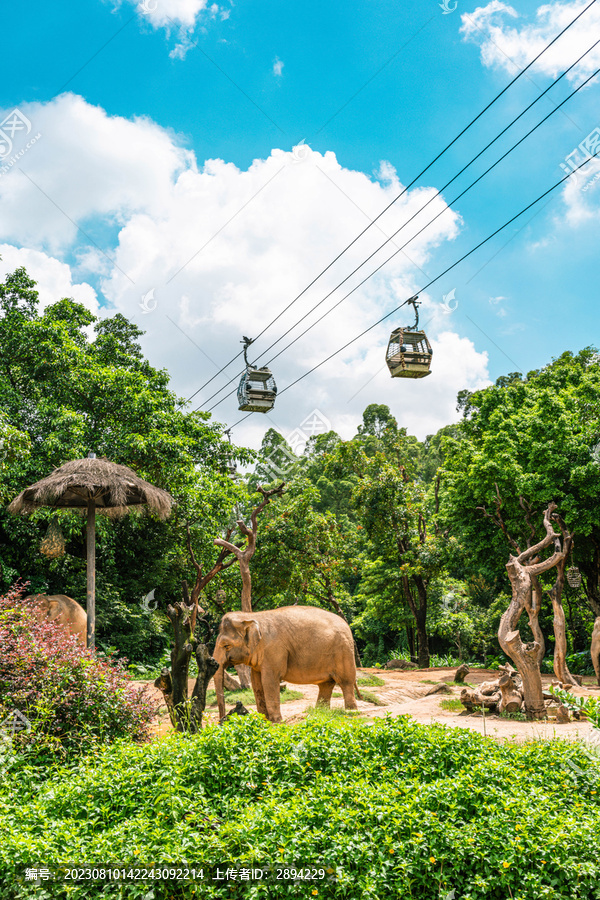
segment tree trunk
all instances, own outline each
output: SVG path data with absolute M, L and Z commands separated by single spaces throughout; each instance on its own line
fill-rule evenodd
M 224 689 L 228 691 L 240 691 L 242 688 L 241 683 L 230 675 L 226 670 L 223 673 Z
M 528 718 L 533 719 L 543 718 L 545 714 L 545 707 L 539 662 L 539 654 L 540 646 L 536 641 L 524 644 L 516 627 L 522 612 L 526 605 L 523 594 L 530 591 L 529 579 L 525 578 L 522 583 L 513 583 L 513 598 L 507 610 L 502 617 L 499 628 L 498 637 L 501 648 L 513 662 L 522 678 L 525 711 Z
M 284 488 L 284 482 L 276 488 L 266 491 L 260 486 L 256 489 L 263 495 L 263 501 L 252 511 L 250 528 L 240 518 L 237 522 L 237 526 L 246 539 L 246 545 L 244 549 L 230 542 L 231 530 L 228 531 L 228 537 L 216 539 L 213 543 L 228 553 L 232 553 L 238 562 L 242 581 L 241 610 L 248 613 L 252 613 L 252 589 L 250 567 L 250 562 L 255 552 L 258 527 L 258 516 L 274 496 L 281 496 Z M 215 676 L 220 717 L 225 717 L 223 691 L 225 675 L 223 667 Z M 235 666 L 240 682 L 240 686 L 244 689 L 252 689 L 251 676 L 251 667 L 244 665 Z
M 190 720 L 191 726 L 190 731 L 195 733 L 201 731 L 203 714 L 206 704 L 206 695 L 208 684 L 218 668 L 218 664 L 210 654 L 205 644 L 198 644 L 195 649 L 195 656 L 198 668 L 198 674 L 192 695 L 190 707 Z
M 86 603 L 87 625 L 87 648 L 91 650 L 95 650 L 95 533 L 95 500 L 89 500 L 87 510 L 86 546 L 87 568 Z
M 557 564 L 557 577 L 550 593 L 554 615 L 553 623 L 555 638 L 554 663 L 554 673 L 560 682 L 566 684 L 577 684 L 569 670 L 566 661 L 567 646 L 565 613 L 561 602 L 564 583 L 564 575 L 567 557 Z
M 167 614 L 174 628 L 175 644 L 171 652 L 171 671 L 164 669 L 155 684 L 163 693 L 173 727 L 178 731 L 194 733 L 201 730 L 203 713 L 205 706 L 207 685 L 217 670 L 218 664 L 210 655 L 205 644 L 195 644 L 191 631 L 191 617 L 195 608 L 178 601 L 174 606 L 168 605 Z M 188 683 L 189 663 L 195 645 L 195 658 L 198 665 L 198 673 L 191 700 L 188 699 Z
M 513 662 L 521 676 L 526 716 L 531 719 L 544 718 L 546 713 L 541 678 L 540 665 L 543 654 L 543 638 L 538 620 L 540 608 L 541 592 L 538 576 L 564 560 L 567 554 L 560 544 L 560 536 L 553 530 L 551 518 L 558 519 L 566 544 L 568 536 L 565 532 L 564 525 L 558 516 L 554 516 L 556 504 L 550 503 L 544 514 L 545 539 L 515 556 L 511 556 L 506 566 L 512 589 L 512 599 L 500 622 L 498 637 L 501 648 Z M 534 636 L 534 642 L 523 643 L 517 627 L 519 620 L 524 610 L 528 613 L 530 625 Z M 543 562 L 532 562 L 546 548 L 554 542 L 554 553 Z
M 406 627 L 406 632 L 410 658 L 413 659 L 416 657 L 415 650 L 414 629 L 407 624 Z
M 592 634 L 591 647 L 591 657 L 598 684 L 600 685 L 600 615 L 595 620 Z
M 340 605 L 337 600 L 336 600 L 331 587 L 331 583 L 326 580 L 326 588 L 327 590 L 326 599 L 330 606 L 334 609 L 335 613 L 339 616 L 349 625 L 348 621 L 345 616 Z M 354 649 L 355 664 L 357 668 L 363 667 L 354 635 L 352 633 Z
M 427 602 L 426 589 L 423 581 L 420 576 L 413 576 L 413 580 L 417 590 L 417 594 L 419 598 L 419 607 L 415 602 L 412 592 L 408 576 L 403 576 L 402 580 L 405 596 L 414 618 L 417 632 L 418 652 L 417 661 L 419 668 L 429 668 L 430 662 L 426 624 L 427 608 Z

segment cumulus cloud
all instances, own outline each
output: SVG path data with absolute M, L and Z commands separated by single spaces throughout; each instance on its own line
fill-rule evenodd
M 90 217 L 99 216 L 117 227 L 135 212 L 143 211 L 159 217 L 168 204 L 174 176 L 182 170 L 190 171 L 194 165 L 194 156 L 178 145 L 171 133 L 144 117 L 128 120 L 118 116 L 109 116 L 101 108 L 89 104 L 79 96 L 66 93 L 47 103 L 27 103 L 19 107 L 32 124 L 32 133 L 40 133 L 40 138 L 0 180 L 0 234 L 21 244 L 40 243 L 54 251 L 77 240 L 77 227 L 83 228 Z M 16 154 L 29 136 L 17 134 L 14 147 Z M 11 110 L 0 111 L 2 117 Z
M 189 31 L 193 30 L 200 16 L 208 7 L 208 0 L 127 0 L 136 7 L 139 13 L 145 17 L 156 28 L 165 27 L 168 31 L 174 26 L 179 26 Z
M 39 308 L 43 309 L 62 298 L 72 298 L 85 306 L 96 316 L 100 310 L 95 289 L 88 283 L 74 283 L 70 266 L 40 251 L 29 248 L 20 248 L 7 244 L 0 243 L 0 279 L 4 280 L 5 276 L 23 266 L 31 278 L 37 282 L 40 304 Z
M 588 223 L 592 220 L 600 220 L 600 159 L 592 159 L 584 168 L 572 175 L 565 183 L 563 190 L 563 199 L 566 209 L 566 220 L 569 225 L 576 226 Z
M 300 152 L 277 149 L 243 169 L 218 158 L 199 165 L 175 135 L 146 119 L 127 120 L 111 115 L 70 94 L 49 103 L 27 105 L 25 111 L 43 138 L 0 183 L 0 239 L 13 248 L 5 257 L 8 269 L 15 267 L 15 245 L 28 247 L 19 258 L 43 283 L 46 296 L 94 300 L 92 284 L 103 290 L 102 307 L 121 312 L 146 330 L 143 348 L 153 364 L 170 370 L 174 390 L 187 397 L 239 351 L 242 333 L 254 337 L 402 190 L 400 173 L 386 162 L 373 177 L 344 167 L 332 152 L 318 153 L 303 144 Z M 455 418 L 455 396 L 461 388 L 475 389 L 487 383 L 487 356 L 458 334 L 440 294 L 423 295 L 422 319 L 434 343 L 433 374 L 420 382 L 391 379 L 384 361 L 389 330 L 413 318 L 403 310 L 372 330 L 287 392 L 282 389 L 416 292 L 436 248 L 459 234 L 460 218 L 430 186 L 409 191 L 251 347 L 250 357 L 266 362 L 439 212 L 443 214 L 378 273 L 272 364 L 281 392 L 271 416 L 253 416 L 235 430 L 235 440 L 257 445 L 270 424 L 287 433 L 315 408 L 320 408 L 336 429 L 354 430 L 367 403 L 387 402 L 401 423 L 421 437 Z M 207 408 L 224 394 L 208 398 L 240 370 L 238 358 L 191 403 Z M 311 308 L 373 251 L 372 261 L 312 313 Z M 231 396 L 214 412 L 216 419 L 233 424 L 242 416 Z M 390 246 L 377 250 L 384 239 L 406 223 L 417 214 Z M 291 333 L 271 350 L 268 346 L 289 328 Z M 434 197 L 424 214 L 419 208 Z
M 524 23 L 514 8 L 498 0 L 493 1 L 461 16 L 462 23 L 461 31 L 465 38 L 480 45 L 482 62 L 485 66 L 504 69 L 512 75 L 526 65 L 588 5 L 589 0 L 577 0 L 565 3 L 557 2 L 542 5 L 537 9 L 534 23 Z M 551 77 L 555 77 L 568 67 L 586 50 L 594 43 L 592 36 L 600 30 L 600 8 L 595 4 L 545 53 L 535 65 L 535 70 Z M 600 45 L 588 54 L 585 58 L 568 76 L 571 81 L 581 83 L 600 65 Z

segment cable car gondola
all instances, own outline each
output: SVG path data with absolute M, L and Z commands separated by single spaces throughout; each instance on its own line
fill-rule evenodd
M 419 320 L 417 299 L 416 295 L 405 302 L 414 306 L 416 318 L 415 324 L 411 327 L 401 327 L 394 330 L 391 334 L 387 348 L 386 361 L 392 377 L 411 378 L 415 379 L 425 377 L 430 374 L 431 361 L 433 352 L 425 331 L 417 329 Z
M 244 357 L 246 365 L 246 370 L 242 376 L 238 388 L 239 411 L 268 413 L 274 407 L 277 390 L 275 380 L 269 368 L 265 367 L 258 367 L 249 363 L 247 357 L 247 350 L 253 340 L 244 336 Z

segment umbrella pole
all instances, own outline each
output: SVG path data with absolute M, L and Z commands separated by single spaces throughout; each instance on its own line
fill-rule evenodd
M 88 503 L 87 512 L 87 592 L 86 601 L 87 623 L 87 648 L 93 650 L 95 647 L 95 502 L 92 498 Z

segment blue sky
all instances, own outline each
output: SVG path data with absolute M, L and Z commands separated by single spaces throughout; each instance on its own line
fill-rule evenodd
M 359 4 L 205 3 L 201 0 L 160 0 L 50 4 L 35 1 L 3 10 L 3 33 L 24 38 L 3 42 L 0 113 L 20 110 L 40 137 L 0 178 L 0 266 L 4 272 L 24 263 L 40 282 L 43 302 L 72 295 L 102 314 L 121 310 L 147 331 L 143 346 L 152 363 L 170 370 L 174 389 L 188 397 L 239 349 L 241 333 L 256 333 L 285 306 L 586 4 L 518 2 L 510 6 L 495 0 L 480 7 L 461 1 L 410 3 L 373 0 Z M 565 350 L 598 344 L 598 222 L 600 211 L 599 165 L 592 160 L 585 176 L 562 188 L 434 285 L 424 297 L 423 321 L 429 321 L 435 350 L 433 375 L 419 383 L 391 381 L 382 365 L 386 331 L 403 320 L 397 317 L 282 396 L 272 417 L 254 416 L 236 430 L 236 439 L 256 445 L 269 424 L 289 434 L 315 406 L 342 434 L 351 434 L 367 402 L 387 402 L 401 422 L 420 437 L 453 419 L 456 391 L 476 387 L 509 371 L 537 368 Z M 388 267 L 278 360 L 278 382 L 284 386 L 425 284 L 560 178 L 565 157 L 600 126 L 598 79 L 585 87 L 458 203 L 453 198 L 600 65 L 598 47 L 569 79 L 565 78 L 442 195 L 449 208 Z M 595 6 L 424 176 L 381 224 L 386 235 L 394 231 L 600 36 L 600 15 Z M 291 325 L 386 238 L 376 227 L 281 322 Z M 218 419 L 232 425 L 240 417 L 231 398 L 214 410 Z M 285 329 L 275 327 L 256 348 L 261 351 Z M 197 397 L 201 402 L 227 380 L 222 376 Z M 140 299 L 152 289 L 154 310 L 142 309 Z M 442 299 L 453 290 L 457 307 L 451 314 Z M 440 213 L 444 205 L 434 200 L 429 208 Z

